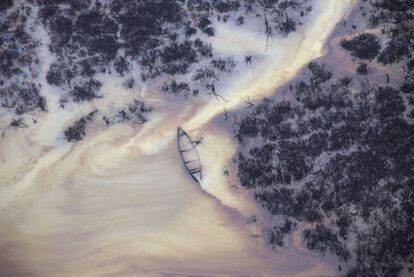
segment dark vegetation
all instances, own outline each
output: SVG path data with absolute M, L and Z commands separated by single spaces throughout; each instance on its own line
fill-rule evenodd
M 74 141 L 74 142 L 82 140 L 85 137 L 87 124 L 93 119 L 97 111 L 98 110 L 95 110 L 82 117 L 64 131 L 64 136 L 67 141 L 70 142 Z
M 283 1 L 255 1 L 247 0 L 237 1 L 219 0 L 215 1 L 203 0 L 189 0 L 187 6 L 188 10 L 201 14 L 206 14 L 213 10 L 217 19 L 224 22 L 233 21 L 237 25 L 241 25 L 248 21 L 249 17 L 254 18 L 260 18 L 263 22 L 264 31 L 270 34 L 279 33 L 286 35 L 296 30 L 297 26 L 302 24 L 300 19 L 309 13 L 312 8 L 309 0 Z M 211 20 L 203 16 L 199 23 L 202 30 L 209 28 Z M 214 34 L 214 30 L 207 30 L 208 33 Z
M 366 63 L 362 63 L 357 67 L 356 72 L 361 75 L 367 75 L 369 72 L 368 67 Z
M 27 124 L 25 124 L 23 119 L 21 118 L 17 118 L 19 119 L 12 119 L 12 120 L 9 125 L 10 127 L 17 128 L 26 128 L 27 126 Z
M 410 270 L 414 265 L 414 198 L 414 127 L 406 113 L 412 108 L 413 103 L 407 105 L 407 91 L 412 94 L 410 85 L 400 89 L 392 86 L 375 87 L 367 83 L 357 85 L 349 78 L 337 78 L 324 66 L 314 62 L 308 65 L 310 79 L 293 84 L 288 92 L 296 98 L 290 102 L 266 99 L 248 109 L 236 122 L 235 134 L 242 146 L 238 159 L 238 174 L 241 184 L 246 188 L 254 191 L 256 200 L 271 214 L 284 217 L 286 223 L 268 230 L 268 241 L 274 246 L 282 246 L 286 234 L 292 231 L 298 222 L 308 222 L 313 224 L 303 234 L 307 248 L 323 253 L 332 253 L 350 269 L 349 276 L 397 276 L 403 269 Z
M 235 134 L 242 146 L 238 159 L 238 175 L 242 185 L 253 192 L 259 204 L 271 214 L 283 218 L 285 222 L 267 230 L 267 239 L 274 247 L 283 246 L 286 235 L 295 229 L 296 224 L 303 222 L 310 223 L 302 235 L 308 248 L 323 254 L 330 253 L 336 255 L 341 262 L 337 269 L 347 276 L 398 276 L 403 272 L 412 272 L 414 268 L 414 140 L 413 132 L 414 104 L 414 60 L 412 56 L 414 45 L 414 2 L 398 0 L 362 0 L 361 13 L 367 20 L 369 27 L 381 29 L 381 34 L 362 33 L 340 42 L 341 47 L 350 52 L 357 64 L 355 76 L 335 76 L 327 67 L 317 63 L 309 63 L 310 78 L 290 86 L 286 93 L 294 96 L 294 100 L 286 101 L 265 99 L 257 105 L 250 104 L 248 109 L 236 120 Z M 388 77 L 392 67 L 382 67 L 381 71 L 386 77 L 382 85 L 370 83 L 364 76 L 376 70 L 361 60 L 402 68 L 405 73 L 396 83 Z M 381 47 L 380 40 L 386 38 L 386 45 Z
M 412 54 L 414 51 L 414 16 L 413 12 L 414 8 L 414 1 L 394 0 L 377 0 L 370 2 L 373 8 L 369 16 L 369 21 L 372 27 L 381 27 L 382 32 L 389 38 L 389 40 L 378 56 L 378 61 L 383 64 L 391 64 L 400 62 L 404 60 L 412 58 Z
M 377 56 L 380 50 L 380 46 L 378 38 L 375 35 L 367 33 L 363 33 L 349 40 L 342 40 L 341 45 L 344 49 L 350 51 L 352 56 L 362 59 L 372 60 Z
M 99 88 L 103 85 L 98 81 L 93 79 L 89 79 L 89 80 L 80 83 L 74 86 L 74 88 L 70 93 L 70 94 L 76 102 L 88 101 L 94 98 L 98 98 L 99 97 L 98 92 Z
M 376 35 L 365 33 L 361 34 L 349 40 L 343 40 L 340 45 L 345 49 L 352 52 L 350 53 L 357 58 L 370 60 L 377 58 L 378 62 L 384 65 L 397 63 L 411 59 L 414 51 L 414 14 L 413 16 L 414 5 L 414 1 L 394 0 L 366 0 L 367 7 L 363 6 L 362 8 L 371 28 L 380 28 L 383 35 L 387 36 L 388 40 L 383 50 L 378 43 L 378 39 Z
M 302 19 L 311 9 L 310 0 L 280 1 L 265 1 L 191 0 L 187 1 L 175 0 L 158 0 L 154 1 L 138 0 L 70 0 L 29 0 L 17 2 L 9 0 L 0 1 L 0 103 L 2 108 L 8 109 L 19 115 L 36 110 L 45 112 L 47 108 L 46 98 L 41 95 L 41 85 L 36 81 L 40 70 L 40 63 L 37 55 L 41 44 L 33 36 L 37 27 L 44 28 L 50 36 L 49 50 L 53 55 L 54 60 L 47 72 L 46 79 L 49 84 L 59 88 L 61 109 L 74 102 L 81 103 L 103 97 L 101 92 L 102 84 L 98 74 L 116 74 L 127 89 L 133 89 L 139 78 L 143 81 L 161 76 L 166 77 L 161 89 L 165 93 L 188 96 L 203 93 L 225 100 L 216 89 L 218 82 L 223 74 L 230 74 L 236 65 L 232 57 L 218 56 L 206 38 L 215 35 L 214 21 L 231 22 L 239 26 L 257 20 L 263 22 L 262 29 L 269 37 L 278 34 L 286 35 L 296 30 Z M 139 101 L 135 101 L 124 107 L 120 107 L 116 115 L 106 116 L 104 121 L 108 123 L 131 121 L 139 124 L 149 119 L 145 116 L 151 109 Z M 89 118 L 84 118 L 65 131 L 65 136 L 70 142 L 83 138 L 84 128 Z M 139 67 L 140 77 L 131 69 Z
M 39 62 L 36 56 L 36 51 L 38 44 L 33 38 L 30 32 L 28 24 L 29 19 L 33 12 L 31 6 L 22 5 L 18 8 L 13 8 L 13 1 L 1 1 L 0 8 L 0 102 L 1 108 L 9 109 L 19 115 L 35 110 L 46 111 L 46 100 L 39 92 L 39 84 L 32 80 L 36 77 L 36 70 L 31 70 L 37 66 Z
M 221 72 L 230 72 L 235 63 L 229 58 L 219 58 L 219 64 L 213 54 L 213 50 L 202 36 L 214 36 L 215 31 L 212 25 L 213 20 L 225 21 L 234 20 L 239 25 L 243 24 L 247 17 L 261 17 L 265 28 L 270 35 L 278 33 L 288 34 L 296 29 L 296 25 L 301 23 L 294 19 L 305 16 L 311 8 L 308 0 L 286 1 L 194 1 L 172 1 L 168 0 L 150 1 L 125 1 L 115 0 L 107 1 L 75 0 L 70 2 L 59 0 L 48 1 L 35 0 L 40 7 L 40 17 L 51 34 L 50 50 L 57 55 L 57 59 L 52 65 L 47 75 L 48 83 L 65 88 L 70 92 L 68 98 L 76 102 L 89 101 L 100 96 L 99 88 L 94 78 L 100 73 L 110 73 L 115 72 L 122 78 L 126 78 L 125 85 L 130 88 L 136 78 L 131 71 L 133 62 L 138 63 L 141 68 L 141 79 L 145 81 L 165 74 L 172 77 L 161 87 L 164 92 L 180 95 L 196 95 L 202 90 L 217 97 L 216 83 Z M 190 73 L 190 67 L 206 59 L 211 62 L 207 67 L 196 69 L 191 83 L 180 81 L 180 76 Z
M 149 107 L 145 105 L 142 101 L 138 100 L 134 100 L 134 101 L 123 108 L 118 110 L 117 114 L 111 120 L 106 118 L 104 118 L 107 124 L 113 123 L 124 122 L 128 121 L 136 124 L 140 124 L 144 123 L 148 121 L 146 114 L 152 111 L 152 107 Z

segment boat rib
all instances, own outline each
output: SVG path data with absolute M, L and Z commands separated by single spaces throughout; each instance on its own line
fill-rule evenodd
M 202 168 L 201 163 L 198 152 L 194 143 L 190 137 L 182 128 L 178 127 L 177 130 L 177 144 L 184 166 L 189 174 L 191 175 L 194 180 L 200 183 L 202 179 Z

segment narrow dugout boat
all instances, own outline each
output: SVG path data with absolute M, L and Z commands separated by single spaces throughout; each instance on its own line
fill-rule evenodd
M 177 145 L 183 162 L 186 169 L 191 176 L 196 181 L 200 183 L 202 179 L 202 168 L 200 159 L 196 148 L 196 144 L 190 137 L 182 128 L 178 127 L 177 130 Z

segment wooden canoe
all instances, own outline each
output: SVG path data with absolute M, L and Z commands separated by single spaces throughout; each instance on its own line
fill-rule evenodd
M 184 166 L 189 174 L 191 175 L 194 180 L 200 183 L 202 179 L 202 168 L 201 163 L 198 152 L 195 145 L 193 141 L 190 137 L 182 128 L 178 127 L 177 130 L 177 144 L 179 152 L 183 162 Z

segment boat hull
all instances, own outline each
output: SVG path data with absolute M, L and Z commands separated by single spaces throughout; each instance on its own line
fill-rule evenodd
M 191 175 L 194 180 L 200 183 L 202 179 L 202 168 L 200 158 L 197 150 L 195 145 L 189 136 L 182 128 L 178 127 L 177 130 L 177 144 L 179 152 L 183 162 L 184 166 L 189 174 Z

